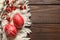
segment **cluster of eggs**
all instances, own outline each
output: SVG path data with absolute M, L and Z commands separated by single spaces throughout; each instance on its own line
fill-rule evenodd
M 22 29 L 23 25 L 24 25 L 24 18 L 20 15 L 20 13 L 15 13 L 16 14 L 12 13 L 14 11 L 18 9 L 21 11 L 21 10 L 25 10 L 26 9 L 26 5 L 24 5 L 24 2 L 23 2 L 20 0 L 20 2 L 18 0 L 7 0 L 5 1 L 6 8 L 5 8 L 4 12 L 2 13 L 2 17 L 5 17 L 6 20 L 9 22 L 5 25 L 4 29 L 7 36 L 9 36 L 9 37 L 15 37 L 17 35 L 18 29 Z M 9 15 L 13 15 L 12 19 Z M 17 5 L 15 5 L 17 3 Z M 13 21 L 13 23 L 11 23 Z M 14 14 L 14 15 L 13 14 Z
M 22 17 L 23 16 L 21 16 L 18 14 L 16 14 L 15 16 L 14 14 L 13 21 L 14 24 L 10 24 L 10 22 L 5 25 L 5 31 L 7 35 L 8 36 L 14 37 L 13 36 L 15 37 L 17 33 L 17 29 L 20 28 L 21 29 L 24 23 L 24 21 Z M 9 20 L 9 19 L 8 18 L 8 20 Z

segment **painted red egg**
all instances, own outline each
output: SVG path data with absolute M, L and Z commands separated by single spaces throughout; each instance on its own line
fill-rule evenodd
M 5 31 L 7 36 L 11 37 L 15 37 L 17 34 L 17 30 L 15 26 L 10 24 L 7 24 L 5 27 Z
M 21 9 L 19 10 L 23 10 L 23 6 L 21 4 L 19 8 Z
M 9 23 L 10 21 L 10 17 L 6 17 L 6 19 Z
M 26 9 L 26 6 L 23 6 L 24 9 Z
M 9 7 L 7 7 L 6 10 L 6 12 L 12 12 L 11 8 Z
M 22 28 L 23 24 L 24 24 L 24 20 L 22 16 L 21 15 L 17 13 L 17 15 L 16 13 L 13 17 L 13 22 L 17 29 L 18 28 Z
M 12 5 L 11 7 L 10 5 L 11 10 L 16 10 L 16 7 Z

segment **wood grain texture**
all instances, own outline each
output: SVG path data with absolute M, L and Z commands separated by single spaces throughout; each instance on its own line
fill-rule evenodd
M 60 24 L 32 24 L 31 31 L 32 29 L 31 40 L 60 40 Z
M 30 4 L 60 4 L 60 0 L 29 0 L 30 2 Z
M 57 5 L 39 5 L 35 6 L 37 5 L 34 5 L 30 6 L 31 8 L 32 17 L 31 18 L 33 23 L 60 23 L 60 6 L 59 5 L 55 6 Z
M 32 27 L 34 30 L 31 30 L 35 32 L 41 31 L 39 32 L 60 32 L 60 24 L 33 24 Z M 35 30 L 37 31 L 34 31 Z
M 31 36 L 31 40 L 60 40 L 60 7 L 59 3 L 60 5 L 60 0 L 30 0 L 30 5 L 32 16 L 31 17 L 32 23 L 33 23 L 31 28 L 32 32 L 33 33 L 29 36 Z M 45 5 L 46 4 L 48 5 Z M 52 6 L 52 4 L 53 4 L 53 5 Z

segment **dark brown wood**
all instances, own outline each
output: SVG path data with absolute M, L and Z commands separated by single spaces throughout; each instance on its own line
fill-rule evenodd
M 32 29 L 31 40 L 60 40 L 60 24 L 32 24 L 31 31 Z
M 30 4 L 60 4 L 60 0 L 29 0 L 30 2 Z
M 60 32 L 60 24 L 34 24 L 32 25 L 32 29 L 34 29 L 34 30 L 31 30 L 36 33 L 36 32 Z M 36 30 L 34 31 L 34 30 Z
M 55 6 L 57 5 L 32 5 L 31 7 L 30 5 L 32 15 L 31 18 L 33 23 L 60 23 L 60 6 L 59 5 Z
M 60 0 L 30 0 L 30 5 L 32 16 L 31 17 L 32 23 L 33 23 L 31 28 L 32 32 L 33 33 L 29 36 L 31 36 L 31 40 L 60 40 L 60 7 L 59 3 L 60 5 Z M 46 6 L 46 4 L 47 4 L 47 5 Z M 57 5 L 56 6 L 56 4 L 57 4 Z

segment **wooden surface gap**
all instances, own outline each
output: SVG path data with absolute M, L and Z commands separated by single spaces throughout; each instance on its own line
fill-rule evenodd
M 60 5 L 60 4 L 34 4 L 36 3 L 32 4 L 30 3 L 28 4 L 32 6 L 33 5 Z

